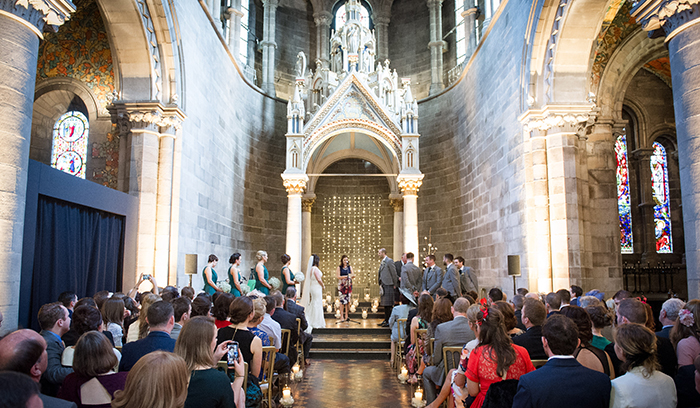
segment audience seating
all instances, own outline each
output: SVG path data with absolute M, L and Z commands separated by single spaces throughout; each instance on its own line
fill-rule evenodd
M 415 330 L 416 336 L 416 348 L 418 344 L 418 339 L 424 338 L 425 337 L 427 333 L 427 329 L 417 329 Z M 416 351 L 418 366 L 420 367 L 422 359 L 422 354 L 418 348 L 417 347 Z
M 530 361 L 532 362 L 532 363 L 536 369 L 541 367 L 546 364 L 548 360 L 546 359 L 535 359 Z
M 265 346 L 263 349 L 263 361 L 262 359 L 263 375 L 259 383 L 263 396 L 263 403 L 267 402 L 267 408 L 273 408 L 272 396 L 274 373 L 274 361 L 276 353 L 276 350 L 274 346 Z
M 450 370 L 456 368 L 459 364 L 463 347 L 455 346 L 443 346 L 443 356 L 445 376 L 446 380 L 450 378 L 448 375 Z
M 247 390 L 248 372 L 249 367 L 247 362 L 244 362 L 244 368 L 243 383 L 242 387 L 244 392 Z M 228 372 L 228 366 L 227 361 L 223 361 L 221 360 L 217 362 L 217 369 L 226 373 Z
M 302 335 L 301 322 L 300 318 L 296 318 L 297 324 L 297 341 L 295 346 L 297 351 L 297 363 L 302 367 L 305 365 L 304 356 L 303 344 L 301 339 Z
M 282 329 L 281 332 L 281 348 L 279 352 L 283 354 L 288 356 L 289 355 L 289 351 L 291 335 L 291 330 L 289 329 Z
M 403 348 L 406 339 L 401 335 L 402 331 L 405 333 L 406 326 L 407 320 L 406 318 L 397 319 L 398 331 L 398 340 L 396 343 L 394 350 L 395 350 L 394 361 L 394 368 L 398 370 L 402 366 L 401 362 L 403 357 Z

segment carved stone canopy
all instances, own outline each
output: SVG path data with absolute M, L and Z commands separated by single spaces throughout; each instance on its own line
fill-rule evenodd
M 671 39 L 678 32 L 680 28 L 700 17 L 700 0 L 645 0 L 638 1 L 632 9 L 630 14 L 640 23 L 645 31 L 653 31 L 663 28 L 664 32 L 668 36 L 667 41 Z
M 592 125 L 595 121 L 598 110 L 594 104 L 586 104 L 584 105 L 547 105 L 540 109 L 531 109 L 525 112 L 519 119 L 524 127 L 525 131 L 530 132 L 536 130 L 543 131 L 547 131 L 553 128 L 559 128 L 563 130 L 577 133 L 579 137 L 584 137 L 586 128 Z
M 117 101 L 107 108 L 111 116 L 112 122 L 116 124 L 119 134 L 125 134 L 129 132 L 133 129 L 146 129 L 151 128 L 155 131 L 165 131 L 168 129 L 179 130 L 186 116 L 177 106 L 171 105 L 166 106 L 158 102 L 153 101 L 149 102 L 127 102 Z

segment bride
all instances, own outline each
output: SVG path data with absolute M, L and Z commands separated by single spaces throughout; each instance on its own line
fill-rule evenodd
M 305 312 L 308 324 L 307 332 L 311 333 L 314 328 L 325 328 L 324 310 L 322 302 L 324 286 L 322 279 L 323 274 L 318 267 L 320 260 L 317 254 L 313 254 L 310 258 L 308 264 L 306 278 L 303 282 L 301 305 L 305 307 Z

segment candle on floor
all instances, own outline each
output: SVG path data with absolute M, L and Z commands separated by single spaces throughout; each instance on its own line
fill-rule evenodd
M 283 398 L 286 400 L 290 398 L 291 394 L 291 390 L 289 389 L 283 389 Z
M 332 313 L 333 311 L 333 307 L 332 305 L 328 305 L 327 307 L 327 311 L 328 313 Z
M 369 301 L 370 299 L 370 294 L 368 293 L 366 293 L 364 297 L 365 299 L 365 301 Z
M 423 399 L 423 392 L 421 388 L 418 388 L 415 393 L 414 395 L 416 400 L 418 401 L 422 401 Z
M 367 310 L 363 310 L 362 313 L 362 317 L 363 319 L 367 319 L 368 315 L 368 314 Z
M 406 367 L 407 366 L 403 366 L 401 370 L 401 372 L 402 376 L 406 376 L 408 375 L 408 371 Z
M 329 303 L 331 303 L 332 298 L 331 295 L 327 295 L 326 297 L 326 301 Z
M 292 368 L 292 372 L 295 374 L 297 374 L 299 372 L 300 366 L 297 364 L 295 364 Z

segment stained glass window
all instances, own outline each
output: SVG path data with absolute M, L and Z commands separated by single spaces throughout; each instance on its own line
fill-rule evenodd
M 336 31 L 338 30 L 346 24 L 348 17 L 346 11 L 346 5 L 342 5 L 336 12 L 335 19 L 335 27 Z M 367 9 L 362 5 L 360 7 L 360 23 L 364 28 L 369 28 L 369 13 Z
M 673 253 L 671 233 L 671 226 L 670 207 L 668 177 L 667 160 L 666 150 L 659 142 L 653 142 L 653 153 L 650 161 L 651 171 L 652 191 L 654 202 L 654 214 L 656 245 L 656 249 L 657 253 Z
M 85 175 L 88 133 L 89 135 L 89 123 L 87 117 L 82 113 L 78 111 L 69 111 L 57 120 L 54 127 L 53 134 L 52 154 L 51 163 L 52 167 L 84 179 Z
M 629 254 L 633 253 L 633 242 L 631 208 L 630 197 L 629 172 L 627 156 L 627 148 L 626 135 L 623 134 L 618 137 L 615 143 L 615 149 L 617 165 L 616 171 L 618 208 L 619 217 L 620 235 L 621 253 L 625 254 Z

